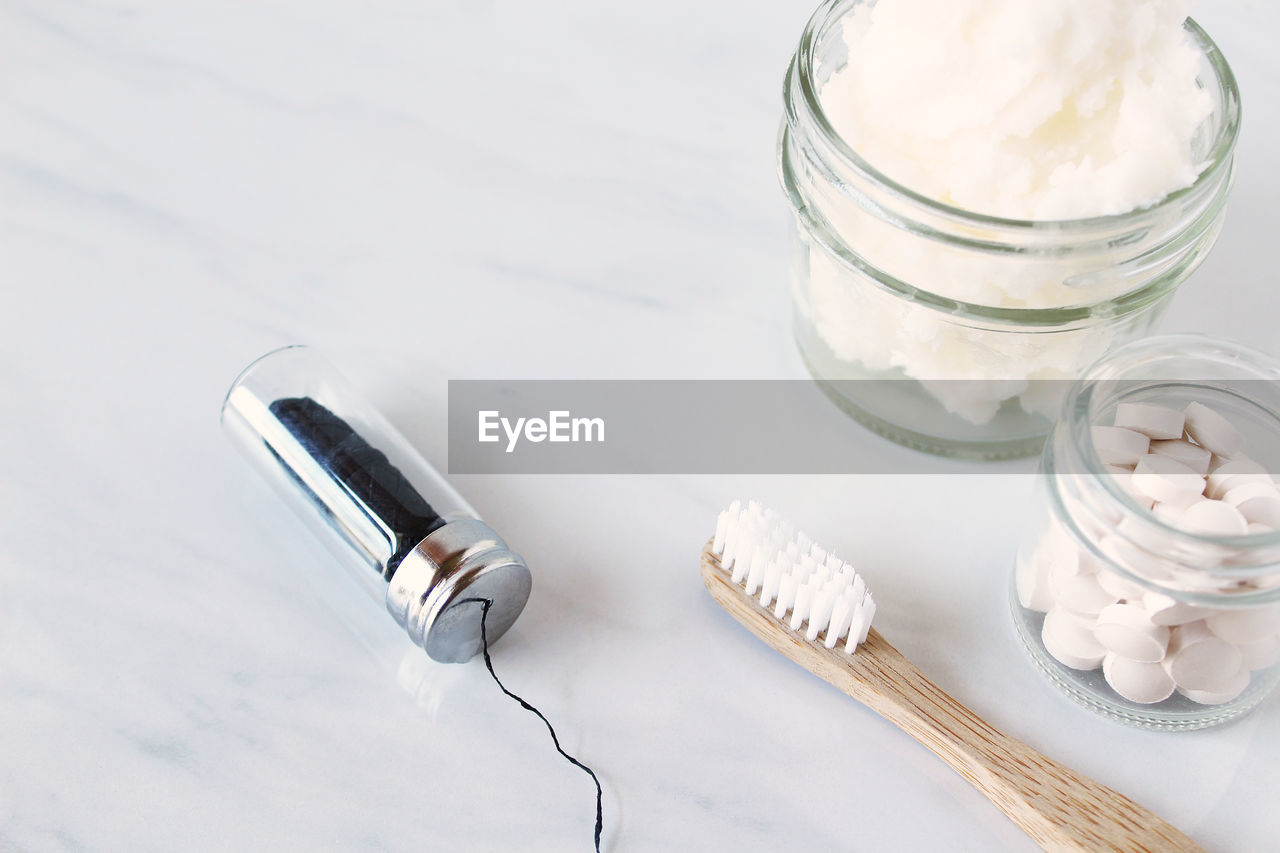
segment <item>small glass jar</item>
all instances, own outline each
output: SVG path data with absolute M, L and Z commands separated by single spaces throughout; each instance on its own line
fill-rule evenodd
M 1048 392 L 1059 385 L 1034 381 L 1071 379 L 1112 348 L 1151 332 L 1178 286 L 1197 268 L 1218 236 L 1232 177 L 1232 155 L 1240 120 L 1239 94 L 1231 70 L 1212 40 L 1190 19 L 1185 27 L 1203 55 L 1198 80 L 1215 107 L 1194 141 L 1195 155 L 1207 165 L 1194 183 L 1150 207 L 1116 215 L 1065 221 L 1022 221 L 982 215 L 936 202 L 894 182 L 860 157 L 838 134 L 823 107 L 822 88 L 848 61 L 842 26 L 855 9 L 874 0 L 827 0 L 809 20 L 789 68 L 784 87 L 785 115 L 778 145 L 780 177 L 794 213 L 796 248 L 791 273 L 797 341 L 811 373 L 840 406 L 869 428 L 899 443 L 942 455 L 992 459 L 1031 455 L 1040 449 L 1061 401 Z
M 1226 417 L 1245 437 L 1244 453 L 1272 477 L 1280 468 L 1280 360 L 1243 347 L 1194 335 L 1152 337 L 1115 350 L 1070 387 L 1062 415 L 1045 446 L 1028 526 L 1018 552 L 1011 585 L 1013 615 L 1018 634 L 1039 671 L 1074 700 L 1112 719 L 1155 730 L 1187 730 L 1224 723 L 1255 707 L 1280 679 L 1280 530 L 1254 525 L 1243 535 L 1199 535 L 1148 503 L 1130 481 L 1105 467 L 1093 440 L 1093 426 L 1110 425 L 1121 403 L 1150 403 L 1180 410 L 1197 401 Z
M 467 661 L 499 639 L 521 614 L 532 588 L 528 566 L 461 496 L 336 368 L 308 347 L 289 346 L 264 355 L 242 370 L 224 398 L 220 422 L 235 446 L 327 546 L 352 578 L 386 608 L 391 616 L 432 659 L 446 663 Z

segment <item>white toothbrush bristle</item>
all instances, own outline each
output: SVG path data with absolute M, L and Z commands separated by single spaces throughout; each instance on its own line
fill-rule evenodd
M 776 618 L 781 619 L 791 607 L 794 602 L 797 585 L 795 578 L 789 574 L 781 574 L 779 581 L 779 590 L 774 613 Z
M 829 649 L 834 648 L 839 639 L 844 636 L 848 629 L 853 610 L 851 591 L 846 590 L 836 601 L 833 607 L 831 623 L 828 627 L 824 644 Z
M 783 570 L 779 559 L 776 555 L 767 568 L 761 590 L 760 601 L 761 606 L 767 608 L 772 602 L 778 593 L 779 583 Z
M 791 629 L 798 631 L 808 615 L 813 590 L 811 584 L 805 582 L 797 590 L 789 624 Z
M 729 509 L 720 513 L 717 520 L 716 530 L 712 548 L 712 552 L 717 555 L 721 555 L 724 551 L 726 534 L 729 525 L 730 513 Z
M 735 501 L 718 517 L 712 549 L 734 584 L 787 624 L 812 642 L 820 640 L 828 649 L 835 648 L 842 638 L 846 653 L 852 653 L 867 638 L 876 606 L 864 580 L 852 566 L 756 501 Z
M 750 566 L 746 579 L 745 590 L 748 595 L 754 595 L 762 582 L 767 558 L 763 549 L 756 549 L 752 555 Z
M 862 625 L 859 633 L 858 642 L 860 644 L 866 641 L 871 626 L 871 622 L 876 609 L 876 604 L 868 592 L 862 604 L 864 615 Z
M 860 641 L 862 626 L 865 616 L 865 609 L 858 606 L 855 610 L 845 645 L 846 652 L 851 652 L 855 650 Z

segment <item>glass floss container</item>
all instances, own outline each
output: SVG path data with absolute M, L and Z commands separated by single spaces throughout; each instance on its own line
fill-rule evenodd
M 1164 336 L 1125 345 L 1095 365 L 1069 390 L 1063 413 L 1044 450 L 1030 520 L 1017 556 L 1011 588 L 1014 624 L 1037 668 L 1072 699 L 1106 716 L 1141 727 L 1166 730 L 1195 729 L 1226 722 L 1256 706 L 1280 679 L 1280 552 L 1274 473 L 1280 470 L 1280 360 L 1243 347 L 1198 336 Z M 1188 449 L 1189 441 L 1125 450 L 1114 442 L 1114 424 L 1144 411 L 1197 411 L 1185 421 L 1189 435 L 1208 419 L 1237 439 L 1228 458 L 1205 449 L 1216 442 L 1201 434 L 1205 447 Z M 1152 464 L 1146 450 L 1178 455 L 1187 465 Z M 1253 519 L 1243 523 L 1221 505 L 1231 504 Z M 1124 463 L 1138 458 L 1135 475 L 1103 459 Z M 1224 513 L 1238 526 L 1220 525 Z
M 381 602 L 415 642 L 439 662 L 464 662 L 482 650 L 482 603 L 488 602 L 483 629 L 490 643 L 503 635 L 522 611 L 532 588 L 528 566 L 476 512 L 330 364 L 307 348 L 294 346 L 271 352 L 251 364 L 236 380 L 224 401 L 221 421 L 236 446 L 329 547 L 355 578 Z
M 827 0 L 808 22 L 784 82 L 785 115 L 778 145 L 780 178 L 794 214 L 796 247 L 791 275 L 797 340 L 809 370 L 835 402 L 862 424 L 899 443 L 942 455 L 995 459 L 1038 453 L 1061 401 L 1051 380 L 1072 379 L 1112 348 L 1150 333 L 1179 285 L 1195 270 L 1217 238 L 1232 177 L 1232 155 L 1241 115 L 1233 74 L 1216 46 L 1192 20 L 1184 25 L 1203 55 L 1198 80 L 1215 107 L 1194 141 L 1195 155 L 1206 164 L 1195 183 L 1152 206 L 1117 215 L 1065 221 L 1023 221 L 986 216 L 936 202 L 894 182 L 861 158 L 835 130 L 820 98 L 824 84 L 847 63 L 843 23 L 865 0 Z M 975 283 L 991 294 L 991 302 L 963 301 L 955 293 L 972 293 Z M 1028 308 L 1020 294 L 1050 307 Z

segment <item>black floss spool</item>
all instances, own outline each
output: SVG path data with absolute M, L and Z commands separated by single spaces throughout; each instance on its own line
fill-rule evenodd
M 595 849 L 599 852 L 602 827 L 602 790 L 597 774 L 562 748 L 553 726 L 539 710 L 501 684 L 492 664 L 489 645 L 503 636 L 523 610 L 531 590 L 531 576 L 526 564 L 459 494 L 334 368 L 306 347 L 288 347 L 263 356 L 243 371 L 228 392 L 222 411 L 222 423 L 239 449 L 368 590 L 383 601 L 393 617 L 431 658 L 443 663 L 461 663 L 481 653 L 487 670 L 502 692 L 543 721 L 559 754 L 591 777 L 596 787 Z

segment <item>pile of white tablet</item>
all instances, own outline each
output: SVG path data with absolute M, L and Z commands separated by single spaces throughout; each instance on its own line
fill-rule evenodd
M 1195 401 L 1182 410 L 1146 403 L 1119 404 L 1113 425 L 1093 427 L 1094 446 L 1104 466 L 1138 504 L 1162 524 L 1119 512 L 1111 525 L 1097 523 L 1072 525 L 1095 547 L 1087 547 L 1053 519 L 1031 555 L 1019 560 L 1016 577 L 1019 600 L 1025 608 L 1046 613 L 1041 634 L 1045 649 L 1063 665 L 1080 670 L 1101 669 L 1108 684 L 1119 696 L 1136 703 L 1152 705 L 1178 693 L 1204 705 L 1228 703 L 1246 689 L 1253 673 L 1280 661 L 1280 604 L 1243 607 L 1210 607 L 1179 600 L 1177 589 L 1205 589 L 1204 580 L 1170 572 L 1169 552 L 1180 533 L 1208 537 L 1249 537 L 1280 529 L 1280 489 L 1264 468 L 1243 455 L 1245 437 L 1225 416 Z M 1112 570 L 1112 562 L 1153 583 L 1141 584 Z

